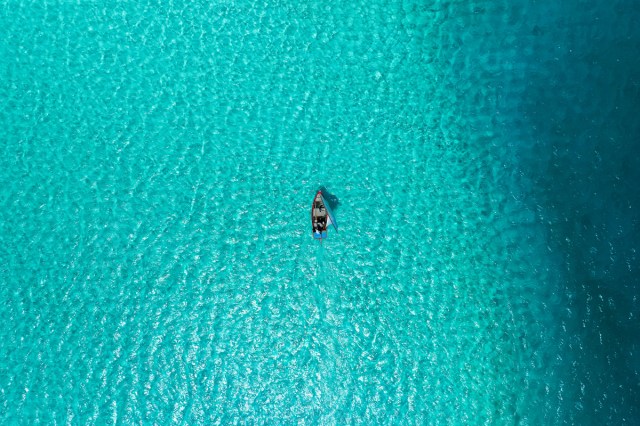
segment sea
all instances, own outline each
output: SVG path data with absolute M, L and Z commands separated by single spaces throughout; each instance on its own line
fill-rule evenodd
M 640 0 L 137 0 L 5 0 L 0 7 L 0 424 L 23 425 L 184 424 L 243 425 L 640 425 Z M 317 190 L 322 188 L 339 224 L 321 244 L 312 238 L 310 207 Z

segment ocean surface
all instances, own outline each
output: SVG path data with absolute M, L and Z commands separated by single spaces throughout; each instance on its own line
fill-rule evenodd
M 0 7 L 0 424 L 373 424 L 640 425 L 640 2 L 636 0 L 361 1 L 195 0 L 132 1 L 6 0 Z M 311 237 L 309 212 L 314 193 L 322 186 L 331 194 L 339 228 L 321 245 Z

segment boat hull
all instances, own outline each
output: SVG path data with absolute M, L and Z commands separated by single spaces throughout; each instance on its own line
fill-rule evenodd
M 331 224 L 337 229 L 334 216 L 322 195 L 322 191 L 317 191 L 312 204 L 311 211 L 311 216 L 312 234 L 314 239 L 321 240 L 327 238 L 327 229 L 329 224 Z

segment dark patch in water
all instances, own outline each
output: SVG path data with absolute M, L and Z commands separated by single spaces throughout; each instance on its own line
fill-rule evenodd
M 325 200 L 329 206 L 330 209 L 335 213 L 338 208 L 339 208 L 340 204 L 338 197 L 331 193 L 323 186 L 321 186 L 318 190 L 322 191 L 323 196 Z
M 537 74 L 532 73 L 524 110 L 531 123 L 533 146 L 521 146 L 524 172 L 534 183 L 533 191 L 536 204 L 541 207 L 539 220 L 546 226 L 548 242 L 553 254 L 561 258 L 567 276 L 555 295 L 565 303 L 567 313 L 557 312 L 558 320 L 566 325 L 566 344 L 559 351 L 566 369 L 568 397 L 575 397 L 574 406 L 563 407 L 576 424 L 622 424 L 640 419 L 640 365 L 637 354 L 640 344 L 640 262 L 640 192 L 636 187 L 640 179 L 640 60 L 637 55 L 640 34 L 636 34 L 626 43 L 599 46 L 583 43 L 572 47 L 572 54 L 558 55 L 561 60 L 547 61 Z

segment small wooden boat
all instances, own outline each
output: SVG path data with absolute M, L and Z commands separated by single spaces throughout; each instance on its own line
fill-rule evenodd
M 338 227 L 333 214 L 328 204 L 322 195 L 322 191 L 320 189 L 316 194 L 313 201 L 311 212 L 312 230 L 314 239 L 323 240 L 321 239 L 327 238 L 327 230 L 329 223 L 338 231 Z

